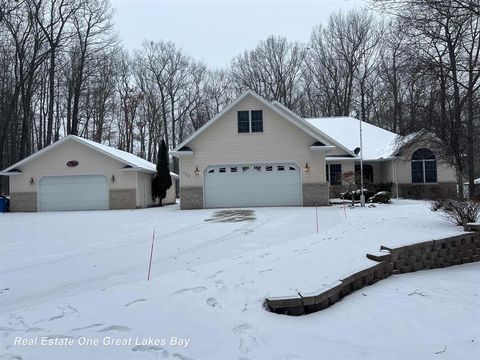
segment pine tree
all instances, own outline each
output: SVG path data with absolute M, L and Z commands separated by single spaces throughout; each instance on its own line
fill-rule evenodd
M 159 150 L 158 155 L 157 166 L 156 168 L 157 172 L 152 181 L 152 196 L 154 200 L 160 199 L 160 206 L 162 206 L 162 201 L 166 196 L 167 191 L 172 185 L 172 180 L 170 174 L 168 156 L 168 151 L 164 139 L 162 139 Z

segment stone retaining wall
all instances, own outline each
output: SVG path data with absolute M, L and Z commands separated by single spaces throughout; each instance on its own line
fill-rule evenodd
M 319 311 L 328 307 L 354 291 L 388 277 L 393 274 L 397 274 L 463 264 L 480 260 L 480 224 L 468 224 L 464 230 L 470 231 L 456 236 L 393 248 L 382 246 L 378 254 L 366 254 L 367 258 L 379 263 L 352 274 L 325 288 L 311 294 L 299 292 L 288 296 L 271 296 L 266 298 L 266 307 L 272 312 L 289 315 L 301 315 Z

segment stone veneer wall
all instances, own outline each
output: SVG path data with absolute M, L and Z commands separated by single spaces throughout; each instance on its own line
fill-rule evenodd
M 37 212 L 37 192 L 14 192 L 10 194 L 10 212 Z
M 136 209 L 136 189 L 116 189 L 109 191 L 109 206 L 111 210 L 116 209 Z
M 329 182 L 323 183 L 307 183 L 302 185 L 303 201 L 303 206 L 328 205 L 329 205 Z
M 182 210 L 193 209 L 203 209 L 203 187 L 180 187 L 180 207 Z
M 332 305 L 348 294 L 365 286 L 370 285 L 391 275 L 463 264 L 471 262 L 480 261 L 480 224 L 468 224 L 465 230 L 470 230 L 475 232 L 466 232 L 456 236 L 393 248 L 381 247 L 386 253 L 377 255 L 367 254 L 368 258 L 379 263 L 348 276 L 314 294 L 299 293 L 283 297 L 268 297 L 265 304 L 269 310 L 276 313 L 290 315 L 302 315 L 322 310 Z

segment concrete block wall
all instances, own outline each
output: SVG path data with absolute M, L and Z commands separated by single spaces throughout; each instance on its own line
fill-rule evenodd
M 136 189 L 111 189 L 109 192 L 109 202 L 111 210 L 122 209 L 136 209 Z
M 195 209 L 203 209 L 203 187 L 188 187 L 182 186 L 180 189 L 180 207 L 182 210 Z
M 10 194 L 10 212 L 37 212 L 37 192 L 14 192 Z
M 384 279 L 391 275 L 463 264 L 469 262 L 480 261 L 480 224 L 468 224 L 465 228 L 466 232 L 456 236 L 407 245 L 395 248 L 381 247 L 381 254 L 366 254 L 367 258 L 379 263 L 361 270 L 341 279 L 335 283 L 314 293 L 299 292 L 288 296 L 270 296 L 266 298 L 265 304 L 267 309 L 278 314 L 295 315 L 302 315 L 322 310 L 332 305 L 344 297 L 355 291 Z
M 303 206 L 316 206 L 314 205 L 324 206 L 329 205 L 329 182 L 323 183 L 304 183 L 302 186 L 303 202 Z

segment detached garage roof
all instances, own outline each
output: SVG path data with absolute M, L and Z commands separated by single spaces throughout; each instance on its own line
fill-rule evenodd
M 304 119 L 310 124 L 319 130 L 325 133 L 330 137 L 335 139 L 351 151 L 360 146 L 360 120 L 352 117 L 326 117 L 322 118 L 316 118 Z M 362 122 L 363 158 L 367 160 L 385 159 L 393 157 L 396 149 L 398 139 L 402 137 L 399 135 L 371 124 Z
M 156 165 L 148 161 L 130 153 L 89 140 L 73 135 L 68 135 L 60 140 L 31 155 L 0 172 L 0 175 L 7 175 L 14 173 L 15 169 L 34 159 L 38 156 L 51 150 L 63 143 L 69 141 L 75 141 L 87 146 L 104 154 L 121 162 L 135 170 L 143 171 L 152 173 L 156 173 Z M 177 178 L 177 174 L 171 172 L 171 176 Z

